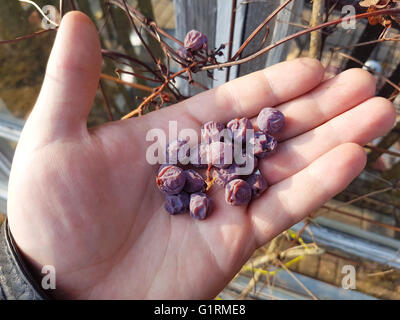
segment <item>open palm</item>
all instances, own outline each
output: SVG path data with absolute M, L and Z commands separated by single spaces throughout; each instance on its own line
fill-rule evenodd
M 100 47 L 95 28 L 89 19 L 79 12 L 66 14 L 59 29 L 40 96 L 24 128 L 14 159 L 10 181 L 8 208 L 11 231 L 21 251 L 39 273 L 43 265 L 53 265 L 56 269 L 57 287 L 55 297 L 79 298 L 212 298 L 226 285 L 256 248 L 301 219 L 344 188 L 362 169 L 365 163 L 365 153 L 360 145 L 386 133 L 393 124 L 395 116 L 391 102 L 381 98 L 374 98 L 375 80 L 364 70 L 350 70 L 323 82 L 323 68 L 319 62 L 311 59 L 300 59 L 283 63 L 238 79 L 173 106 L 138 118 L 112 122 L 88 131 L 86 121 L 97 87 L 101 65 Z M 260 163 L 260 169 L 271 185 L 268 191 L 246 208 L 229 206 L 223 199 L 223 189 L 213 188 L 211 194 L 215 207 L 210 217 L 203 221 L 194 220 L 188 215 L 169 216 L 163 208 L 164 200 L 155 183 L 157 167 L 146 162 L 146 133 L 152 128 L 168 129 L 168 120 L 177 120 L 179 128 L 200 128 L 201 124 L 210 120 L 225 122 L 238 116 L 255 117 L 262 108 L 275 106 L 285 114 L 288 124 L 279 138 L 281 142 L 278 153 Z

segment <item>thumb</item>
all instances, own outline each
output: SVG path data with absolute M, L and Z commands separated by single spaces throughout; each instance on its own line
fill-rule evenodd
M 97 90 L 102 61 L 100 44 L 96 28 L 90 19 L 82 13 L 75 11 L 65 15 L 57 32 L 56 39 L 48 63 L 45 77 L 39 97 L 33 110 L 27 122 L 27 126 L 39 130 L 38 134 L 46 140 L 50 140 L 74 134 L 81 134 L 87 130 L 86 124 L 88 115 Z

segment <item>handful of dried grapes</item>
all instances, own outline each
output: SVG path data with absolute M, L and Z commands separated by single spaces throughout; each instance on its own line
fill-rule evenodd
M 258 168 L 258 162 L 275 152 L 278 144 L 274 135 L 280 132 L 285 125 L 285 117 L 279 110 L 271 108 L 263 108 L 255 121 L 259 131 L 255 131 L 250 120 L 244 117 L 231 120 L 225 125 L 215 121 L 209 121 L 202 126 L 201 133 L 202 142 L 189 148 L 188 141 L 178 140 L 170 142 L 165 151 L 167 163 L 161 165 L 156 178 L 157 186 L 166 196 L 165 210 L 172 215 L 190 212 L 190 216 L 196 219 L 202 220 L 208 217 L 212 209 L 212 202 L 207 193 L 214 184 L 225 188 L 225 199 L 228 204 L 236 206 L 246 206 L 251 201 L 261 196 L 268 188 L 268 184 Z M 200 170 L 208 168 L 204 176 L 193 168 Z M 238 146 L 240 151 L 238 157 L 235 150 Z

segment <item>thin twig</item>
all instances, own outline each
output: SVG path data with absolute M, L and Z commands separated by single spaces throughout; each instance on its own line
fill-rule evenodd
M 331 211 L 344 215 L 348 216 L 364 221 L 377 225 L 381 227 L 393 230 L 400 232 L 400 227 L 398 227 L 391 225 L 387 224 L 377 221 L 367 218 L 363 217 L 338 209 L 337 208 L 326 205 L 324 205 L 320 208 L 323 208 L 329 211 Z
M 161 83 L 162 82 L 161 80 L 148 77 L 132 72 L 131 72 L 117 68 L 115 71 L 115 73 L 117 73 L 120 77 L 120 73 L 128 74 L 133 76 L 139 78 L 149 81 Z
M 365 148 L 376 151 L 382 154 L 384 153 L 387 154 L 392 155 L 390 156 L 400 157 L 400 153 L 396 152 L 381 148 L 371 145 L 365 145 L 364 148 Z
M 140 60 L 120 52 L 110 50 L 102 49 L 101 51 L 103 56 L 105 56 L 112 59 L 118 58 L 127 60 L 139 65 L 143 67 L 149 72 L 153 74 L 155 76 L 162 81 L 164 80 L 159 74 L 159 73 L 154 70 L 149 66 L 145 63 Z
M 122 0 L 131 25 L 134 29 L 139 38 L 143 45 L 146 50 L 152 59 L 155 64 L 158 65 L 159 62 L 157 60 L 150 49 L 147 44 L 143 38 L 136 25 L 132 17 L 127 5 L 126 0 Z
M 118 78 L 113 77 L 102 73 L 100 76 L 100 78 L 108 80 L 121 84 L 129 86 L 136 89 L 142 90 L 148 92 L 153 92 L 154 90 L 155 89 L 141 84 L 128 82 L 122 80 Z
M 189 68 L 185 68 L 175 73 L 168 79 L 166 79 L 164 83 L 159 87 L 149 96 L 134 110 L 122 117 L 121 120 L 124 120 L 135 116 L 136 115 L 140 115 L 144 106 L 145 106 L 149 103 L 162 92 L 169 83 L 170 80 L 175 78 L 188 71 Z
M 241 54 L 246 47 L 254 38 L 264 27 L 266 25 L 284 8 L 293 0 L 287 0 L 283 3 L 270 14 L 249 36 L 240 47 L 236 53 L 233 57 L 232 60 L 236 60 Z
M 251 55 L 246 57 L 239 60 L 213 65 L 208 66 L 204 66 L 199 70 L 207 70 L 220 69 L 226 67 L 242 64 L 250 61 L 264 54 L 274 48 L 284 43 L 293 39 L 304 35 L 320 29 L 339 24 L 339 23 L 351 20 L 355 20 L 367 18 L 372 16 L 383 15 L 392 15 L 400 13 L 400 8 L 395 8 L 391 9 L 384 9 L 360 14 L 351 16 L 347 16 L 333 21 L 327 22 L 317 26 L 304 30 L 298 32 L 290 35 L 274 43 Z
M 164 89 L 168 82 L 165 82 L 154 92 L 149 96 L 134 110 L 122 117 L 121 120 L 124 120 L 135 116 L 136 115 L 140 115 L 144 106 L 145 106 L 161 93 Z
M 302 282 L 284 265 L 279 259 L 278 262 L 283 269 L 301 286 L 306 293 L 310 295 L 310 297 L 314 300 L 319 300 Z
M 389 187 L 373 191 L 363 195 L 351 200 L 344 203 L 340 205 L 335 207 L 335 209 L 336 209 L 349 205 L 353 203 L 361 200 L 370 196 L 382 193 L 389 191 L 394 190 L 394 189 L 393 185 L 392 187 Z
M 0 45 L 3 44 L 7 44 L 16 42 L 32 38 L 34 37 L 50 31 L 54 31 L 56 29 L 44 29 L 46 30 L 42 30 L 29 35 L 27 35 L 15 38 L 15 39 L 6 40 L 2 40 L 0 41 Z
M 366 66 L 365 66 L 369 71 L 373 72 L 381 77 L 381 78 L 395 89 L 399 91 L 400 91 L 400 87 L 391 81 L 391 80 L 379 73 Z M 340 52 L 337 53 L 342 56 L 357 63 L 362 66 L 364 66 L 364 63 L 357 59 L 347 54 Z
M 393 273 L 396 270 L 392 269 L 388 269 L 390 270 L 383 271 L 372 273 L 367 274 L 367 277 L 373 277 L 380 276 Z
M 390 38 L 384 38 L 368 41 L 350 45 L 346 46 L 337 47 L 330 49 L 335 52 L 342 49 L 350 49 L 356 47 L 362 46 L 366 46 L 372 44 L 388 41 L 400 41 L 400 38 L 398 37 L 394 37 Z

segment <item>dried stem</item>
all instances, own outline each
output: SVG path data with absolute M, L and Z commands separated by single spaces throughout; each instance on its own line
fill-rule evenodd
M 108 80 L 121 84 L 129 86 L 133 88 L 148 92 L 153 92 L 154 90 L 155 89 L 141 84 L 128 82 L 122 80 L 118 78 L 113 77 L 105 74 L 101 73 L 100 78 L 103 79 Z
M 373 72 L 381 77 L 381 78 L 395 89 L 399 91 L 400 91 L 400 87 L 384 76 L 380 73 L 378 73 L 375 71 L 367 67 L 365 67 L 369 69 L 369 71 Z M 337 53 L 340 55 L 341 55 L 346 58 L 353 61 L 362 66 L 364 66 L 364 63 L 361 61 L 347 54 L 340 52 Z
M 301 282 L 286 266 L 286 265 L 281 262 L 282 261 L 277 260 L 279 265 L 297 282 L 310 297 L 314 300 L 320 300 Z
M 356 47 L 364 46 L 372 44 L 379 43 L 387 41 L 400 41 L 400 37 L 393 37 L 391 38 L 384 38 L 368 41 L 350 45 L 346 46 L 337 47 L 330 49 L 335 52 L 342 49 L 348 49 Z
M 155 57 L 145 41 L 142 36 L 133 20 L 133 19 L 127 6 L 126 0 L 122 0 L 123 4 L 129 19 L 131 25 L 134 29 L 139 38 L 143 45 L 146 50 L 152 59 L 155 64 L 157 65 L 158 63 L 157 59 Z
M 400 13 L 400 8 L 393 9 L 384 9 L 371 12 L 364 13 L 352 16 L 348 16 L 332 21 L 324 23 L 306 30 L 303 30 L 288 36 L 276 42 L 249 56 L 239 60 L 223 63 L 215 65 L 205 66 L 200 69 L 202 70 L 207 70 L 220 69 L 226 67 L 242 64 L 250 61 L 264 54 L 274 48 L 288 41 L 320 29 L 339 24 L 339 23 L 355 19 L 356 20 L 366 18 L 373 16 L 384 15 L 392 15 Z
M 340 205 L 335 207 L 335 209 L 337 209 L 346 206 L 364 199 L 373 195 L 379 194 L 390 191 L 396 189 L 394 188 L 396 187 L 393 186 L 389 187 L 373 191 L 363 195 L 351 200 L 344 203 Z
M 344 215 L 359 219 L 360 220 L 368 222 L 372 224 L 378 225 L 378 226 L 393 230 L 400 232 L 400 227 L 398 227 L 387 224 L 367 218 L 356 215 L 327 205 L 323 205 L 322 208 L 326 209 L 329 211 L 331 211 Z
M 236 60 L 241 54 L 245 48 L 252 40 L 279 12 L 289 4 L 292 0 L 287 0 L 283 3 L 268 16 L 249 36 L 240 47 L 236 53 L 233 57 L 232 60 Z
M 117 73 L 120 77 L 120 73 L 128 74 L 141 79 L 154 82 L 158 82 L 158 83 L 162 82 L 161 80 L 148 77 L 132 72 L 131 72 L 117 68 L 115 71 L 115 73 Z
M 164 89 L 168 82 L 165 82 L 154 92 L 143 101 L 137 108 L 121 118 L 121 120 L 124 120 L 135 116 L 136 115 L 141 115 L 142 110 L 144 106 L 145 106 L 161 93 Z
M 0 45 L 5 44 L 13 43 L 16 42 L 32 38 L 42 34 L 46 33 L 50 31 L 54 31 L 56 29 L 44 29 L 46 30 L 42 30 L 29 35 L 27 35 L 15 38 L 15 39 L 6 40 L 2 40 L 0 41 Z
M 159 87 L 149 96 L 134 110 L 122 117 L 121 120 L 127 119 L 133 117 L 137 115 L 141 115 L 143 108 L 155 98 L 160 94 L 162 93 L 165 88 L 170 82 L 173 78 L 174 79 L 182 74 L 186 72 L 189 72 L 189 68 L 185 68 L 175 73 L 165 80 L 165 82 Z
M 372 145 L 365 145 L 364 148 L 365 148 L 379 152 L 381 154 L 388 154 L 392 156 L 399 157 L 400 157 L 400 153 L 392 151 L 382 148 L 377 147 Z

